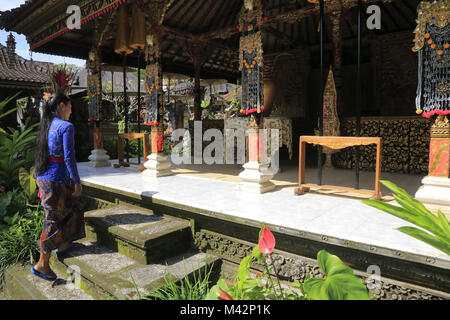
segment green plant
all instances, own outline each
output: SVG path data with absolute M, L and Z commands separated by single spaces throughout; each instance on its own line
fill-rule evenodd
M 211 282 L 210 278 L 214 265 L 209 266 L 205 265 L 204 267 L 193 273 L 191 277 L 189 277 L 185 269 L 185 278 L 179 279 L 168 271 L 166 276 L 164 279 L 165 283 L 160 287 L 146 296 L 142 296 L 130 272 L 130 275 L 139 299 L 144 300 L 203 300 L 208 292 Z
M 19 92 L 17 93 L 11 97 L 8 98 L 0 102 L 0 119 L 1 119 L 14 112 L 18 109 L 19 109 L 19 107 L 15 107 L 10 109 L 10 110 L 3 112 L 3 109 L 12 101 L 18 97 L 21 93 L 22 92 Z M 0 130 L 3 131 L 1 128 Z
M 19 168 L 25 164 L 26 155 L 29 149 L 31 149 L 37 134 L 35 129 L 39 126 L 39 123 L 29 125 L 30 119 L 27 119 L 26 124 L 19 129 L 8 128 L 10 132 L 4 131 L 0 131 L 0 185 L 4 185 L 8 190 L 18 186 Z
M 305 281 L 302 287 L 301 287 L 305 296 L 313 300 L 369 300 L 368 290 L 361 279 L 354 275 L 353 270 L 342 262 L 338 257 L 329 253 L 322 249 L 317 256 L 318 263 L 325 276 L 323 279 L 319 278 L 310 278 Z
M 294 282 L 292 287 L 288 289 L 282 288 L 278 276 L 274 267 L 267 264 L 266 256 L 270 256 L 275 246 L 275 239 L 269 230 L 264 225 L 260 232 L 259 245 L 254 247 L 252 253 L 242 260 L 238 269 L 237 275 L 230 286 L 221 278 L 216 285 L 212 287 L 205 299 L 212 300 L 222 299 L 227 300 L 262 300 L 269 299 L 302 300 L 306 299 L 315 300 L 369 300 L 368 292 L 362 280 L 355 275 L 352 269 L 347 266 L 336 256 L 322 250 L 318 254 L 317 259 L 319 266 L 325 275 L 325 278 L 307 278 L 304 283 Z M 265 266 L 264 272 L 255 278 L 251 276 L 250 270 L 253 260 L 257 260 Z M 277 286 L 273 281 L 271 273 L 274 275 L 277 281 Z
M 420 229 L 415 227 L 405 226 L 396 229 L 397 230 L 426 243 L 447 254 L 450 255 L 450 226 L 444 214 L 439 210 L 437 216 L 432 213 L 419 201 L 413 198 L 403 189 L 391 182 L 382 180 L 381 183 L 394 192 L 394 198 L 401 207 L 376 200 L 364 200 L 363 203 L 386 212 L 397 217 L 413 224 L 423 229 Z
M 125 121 L 123 120 L 119 120 L 117 124 L 118 124 L 118 133 L 121 134 L 125 132 Z
M 1 285 L 5 269 L 10 265 L 17 263 L 25 264 L 28 263 L 32 264 L 37 261 L 39 253 L 39 248 L 38 243 L 43 227 L 42 222 L 45 215 L 43 209 L 35 209 L 27 208 L 24 216 L 19 218 L 15 224 L 8 228 L 7 232 L 0 232 L 0 283 Z
M 16 223 L 19 217 L 23 215 L 29 207 L 39 208 L 39 200 L 37 196 L 37 189 L 35 180 L 33 176 L 34 172 L 34 167 L 28 173 L 22 166 L 19 170 L 19 181 L 21 188 L 14 188 L 13 190 L 0 194 L 0 228 L 5 228 L 5 226 L 10 226 Z M 1 226 L 2 223 L 6 224 Z

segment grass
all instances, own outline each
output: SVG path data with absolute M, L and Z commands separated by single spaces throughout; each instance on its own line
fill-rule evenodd
M 39 254 L 39 248 L 38 243 L 42 230 L 42 223 L 44 216 L 43 210 L 39 209 L 28 209 L 23 217 L 22 217 L 12 226 L 0 233 L 0 289 L 2 289 L 5 269 L 9 266 L 16 263 L 27 264 L 33 264 L 37 261 Z
M 130 273 L 139 300 L 203 300 L 206 296 L 213 282 L 210 278 L 213 270 L 214 264 L 210 265 L 211 266 L 206 265 L 196 271 L 190 276 L 187 273 L 185 267 L 185 278 L 179 279 L 168 271 L 165 280 L 165 284 L 161 287 L 147 295 L 142 296 L 133 278 Z

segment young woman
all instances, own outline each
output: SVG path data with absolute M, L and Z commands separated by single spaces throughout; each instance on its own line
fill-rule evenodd
M 40 127 L 37 139 L 37 149 L 35 163 L 35 174 L 40 196 L 45 213 L 43 230 L 40 241 L 40 261 L 31 269 L 32 273 L 46 280 L 52 281 L 57 278 L 49 265 L 51 251 L 56 249 L 60 252 L 73 247 L 73 241 L 85 237 L 84 222 L 84 214 L 77 206 L 75 199 L 81 195 L 82 189 L 76 163 L 74 145 L 74 126 L 68 121 L 72 111 L 70 98 L 62 93 L 57 93 L 44 103 Z

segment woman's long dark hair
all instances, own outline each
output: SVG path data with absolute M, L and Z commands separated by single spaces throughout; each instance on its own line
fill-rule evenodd
M 48 143 L 48 134 L 50 126 L 53 120 L 57 115 L 57 111 L 58 107 L 61 102 L 67 104 L 71 99 L 63 93 L 58 93 L 51 96 L 51 97 L 48 101 L 44 101 L 42 108 L 41 119 L 38 133 L 36 143 L 35 170 L 35 176 L 39 176 L 41 174 L 46 170 L 48 163 L 49 154 Z

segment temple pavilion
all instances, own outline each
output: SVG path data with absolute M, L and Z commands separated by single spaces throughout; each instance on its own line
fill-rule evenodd
M 270 223 L 279 237 L 281 250 L 312 258 L 312 248 L 323 245 L 335 248 L 348 261 L 365 272 L 367 265 L 378 262 L 385 267 L 386 277 L 447 293 L 450 281 L 448 274 L 450 258 L 395 231 L 403 223 L 396 220 L 370 220 L 381 213 L 360 203 L 360 197 L 392 200 L 380 185 L 379 179 L 392 180 L 435 212 L 437 208 L 450 215 L 450 148 L 449 41 L 450 1 L 384 0 L 131 0 L 79 1 L 69 10 L 72 0 L 29 0 L 18 8 L 0 13 L 0 27 L 25 35 L 32 51 L 86 60 L 88 70 L 89 120 L 92 125 L 94 146 L 88 163 L 80 163 L 82 181 L 89 196 L 110 200 L 117 198 L 156 210 L 170 208 L 180 217 L 198 219 L 205 247 L 219 250 L 215 241 L 223 235 L 233 242 L 237 238 L 249 241 L 247 227 L 255 227 L 262 222 Z M 145 79 L 145 88 L 137 92 L 146 115 L 139 121 L 148 133 L 128 131 L 119 136 L 119 160 L 111 160 L 103 147 L 101 73 L 106 66 L 119 68 L 136 68 Z M 176 165 L 166 151 L 164 114 L 168 99 L 163 90 L 163 80 L 172 73 L 193 79 L 194 115 L 189 124 L 192 164 Z M 239 116 L 216 120 L 202 119 L 202 84 L 219 78 L 239 86 Z M 228 165 L 202 163 L 202 152 L 212 140 L 201 140 L 207 129 L 217 129 L 225 135 L 227 130 L 243 130 L 245 155 L 241 162 Z M 142 140 L 145 162 L 136 168 L 124 159 L 124 140 Z M 123 108 L 127 109 L 127 92 L 124 88 Z M 420 287 L 417 292 L 440 295 Z M 386 292 L 401 285 L 394 281 Z M 216 145 L 214 156 L 224 151 Z M 281 159 L 274 170 L 273 159 Z M 222 234 L 214 238 L 209 231 Z M 280 265 L 288 266 L 287 257 Z M 201 147 L 193 146 L 197 138 Z M 234 255 L 226 252 L 230 261 Z

